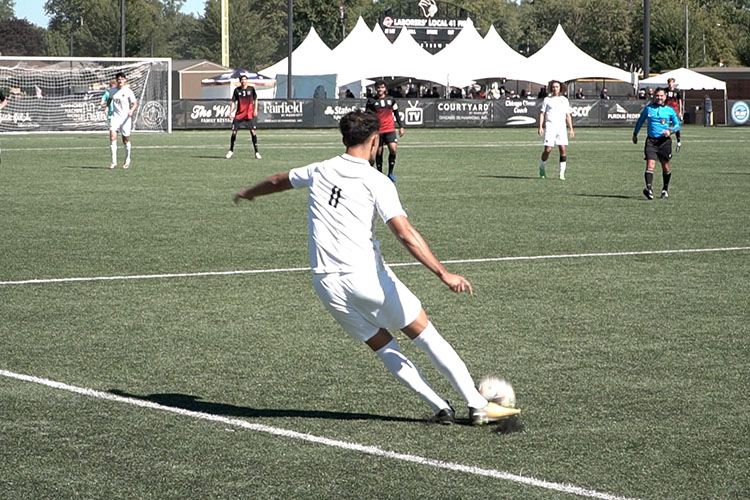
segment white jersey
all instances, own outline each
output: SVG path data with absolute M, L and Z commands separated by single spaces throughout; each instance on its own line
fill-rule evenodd
M 571 107 L 567 98 L 564 95 L 552 96 L 551 95 L 544 98 L 541 109 L 542 112 L 544 112 L 545 128 L 566 128 L 566 115 L 571 113 Z
M 367 161 L 345 154 L 325 161 L 294 169 L 289 172 L 289 180 L 294 188 L 308 187 L 309 256 L 313 274 L 346 273 L 370 269 L 374 271 L 383 266 L 378 243 L 374 235 L 374 226 L 376 213 L 386 222 L 394 217 L 406 214 L 402 207 L 394 184 L 384 175 L 371 167 Z
M 128 117 L 128 113 L 132 104 L 136 102 L 136 98 L 135 95 L 130 87 L 126 85 L 122 88 L 117 90 L 112 99 L 113 110 L 112 115 L 112 119 L 118 122 L 121 122 Z

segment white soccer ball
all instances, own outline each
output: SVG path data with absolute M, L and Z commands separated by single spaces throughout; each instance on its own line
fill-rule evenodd
M 514 408 L 516 404 L 515 392 L 511 384 L 504 379 L 494 376 L 490 376 L 482 379 L 479 384 L 478 390 L 482 396 L 489 401 L 492 401 L 502 406 L 510 408 Z

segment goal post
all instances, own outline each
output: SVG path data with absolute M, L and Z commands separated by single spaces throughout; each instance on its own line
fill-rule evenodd
M 124 73 L 139 103 L 134 115 L 133 130 L 137 132 L 172 132 L 172 58 L 97 58 L 79 57 L 63 58 L 0 56 L 0 91 L 8 98 L 8 103 L 0 112 L 0 133 L 100 132 L 108 130 L 107 109 L 100 106 L 102 95 L 110 87 L 109 82 L 120 72 Z

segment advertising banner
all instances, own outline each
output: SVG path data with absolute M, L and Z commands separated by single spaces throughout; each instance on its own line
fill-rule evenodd
M 344 99 L 340 100 L 330 99 L 319 99 L 314 101 L 313 116 L 314 114 L 314 123 L 316 127 L 338 127 L 338 123 L 342 116 L 352 111 L 365 108 L 365 100 L 361 99 Z
M 184 100 L 174 101 L 173 106 L 173 128 L 179 129 L 231 128 L 231 120 L 229 116 L 230 110 L 230 101 L 224 99 L 222 100 Z
M 481 127 L 490 125 L 492 113 L 492 101 L 488 100 L 457 99 L 447 100 L 440 99 L 434 100 L 435 112 L 435 127 Z
M 750 122 L 750 106 L 747 101 L 738 100 L 738 101 L 730 100 L 728 101 L 729 115 L 730 118 L 728 124 L 736 126 L 748 125 Z
M 537 99 L 510 99 L 502 100 L 492 100 L 493 112 L 493 126 L 498 126 L 502 127 L 537 126 L 537 122 L 541 105 L 541 101 Z
M 646 100 L 634 101 L 615 101 L 608 100 L 604 101 L 600 101 L 600 114 L 598 122 L 593 123 L 592 125 L 609 126 L 625 126 L 627 125 L 634 126 L 647 102 Z
M 310 128 L 315 126 L 314 115 L 314 101 L 310 99 L 305 100 L 299 99 L 293 100 L 263 100 L 259 101 L 259 111 L 257 121 L 258 127 L 271 128 Z
M 593 100 L 587 100 L 576 99 L 570 100 L 571 110 L 571 116 L 574 127 L 581 126 L 598 126 L 600 118 L 599 110 L 601 103 L 607 101 Z

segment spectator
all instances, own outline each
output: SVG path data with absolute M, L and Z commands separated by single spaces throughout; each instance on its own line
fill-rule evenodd
M 529 97 L 529 95 L 526 89 L 524 89 L 526 88 L 522 89 L 520 93 L 520 97 L 521 99 L 525 99 Z
M 355 97 L 351 90 L 347 87 L 346 89 L 345 87 L 345 98 L 353 99 Z
M 491 88 L 487 95 L 488 100 L 489 99 L 501 99 L 502 97 L 502 93 L 499 88 L 499 84 L 496 82 L 491 83 Z
M 606 100 L 610 99 L 610 96 L 608 95 L 608 91 L 606 87 L 603 87 L 600 93 L 600 99 L 602 99 Z
M 585 99 L 585 96 L 582 88 L 579 87 L 577 90 L 575 97 L 577 99 Z
M 647 97 L 649 100 L 653 100 L 654 98 L 654 90 L 652 87 L 648 87 L 647 90 Z
M 450 98 L 462 98 L 463 94 L 460 88 L 456 87 L 452 87 L 450 93 Z
M 713 116 L 712 101 L 707 94 L 704 97 L 703 107 L 704 109 L 704 126 L 713 126 Z
M 548 95 L 546 86 L 542 86 L 537 95 L 538 98 L 541 99 L 545 98 Z
M 638 92 L 638 99 L 643 100 L 647 99 L 646 98 L 646 93 L 645 89 L 640 88 Z
M 406 97 L 410 98 L 419 97 L 418 87 L 414 84 L 413 84 L 409 86 L 409 90 L 407 92 Z

